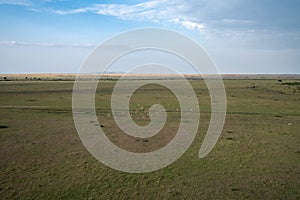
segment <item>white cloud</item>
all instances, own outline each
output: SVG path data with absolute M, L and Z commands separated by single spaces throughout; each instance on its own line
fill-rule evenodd
M 43 0 L 46 2 L 50 3 L 57 2 L 62 2 L 66 0 Z
M 205 25 L 201 23 L 197 23 L 189 20 L 174 18 L 176 19 L 173 19 L 172 22 L 175 22 L 173 23 L 178 24 L 190 30 L 198 30 L 200 32 L 204 32 L 205 28 Z
M 185 5 L 180 1 L 154 0 L 150 1 L 131 5 L 123 4 L 96 4 L 86 7 L 68 10 L 54 10 L 51 12 L 62 15 L 69 14 L 85 13 L 89 12 L 101 15 L 110 16 L 116 17 L 121 19 L 128 20 L 149 21 L 158 23 L 163 21 L 177 24 L 191 30 L 197 30 L 200 32 L 204 32 L 205 26 L 199 19 L 189 16 L 180 11 L 185 10 Z
M 0 0 L 0 5 L 2 4 L 11 5 L 26 6 L 31 6 L 32 4 L 32 2 L 28 0 Z
M 36 42 L 30 42 L 12 41 L 0 41 L 0 45 L 11 46 L 27 46 L 44 47 L 51 47 L 68 48 L 93 48 L 97 45 L 91 44 L 64 44 L 54 43 Z

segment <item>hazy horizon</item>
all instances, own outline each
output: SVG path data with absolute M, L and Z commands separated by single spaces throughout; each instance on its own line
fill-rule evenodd
M 65 72 L 61 73 L 53 72 L 30 72 L 23 73 L 21 72 L 16 72 L 18 73 L 0 73 L 0 75 L 49 75 L 74 75 L 81 74 L 78 72 Z M 268 75 L 266 76 L 271 75 L 269 76 L 276 75 L 281 75 L 286 76 L 291 75 L 300 76 L 300 73 L 219 73 L 222 75 Z M 123 75 L 126 73 L 124 72 L 109 72 L 103 73 L 97 72 L 95 73 L 87 73 L 85 74 L 98 75 L 102 74 L 107 75 Z M 142 75 L 140 74 L 149 75 L 177 75 L 179 74 L 161 73 L 136 73 L 131 75 Z M 216 75 L 214 74 L 200 74 L 187 73 L 183 74 L 180 75 L 184 75 L 199 76 L 204 75 Z

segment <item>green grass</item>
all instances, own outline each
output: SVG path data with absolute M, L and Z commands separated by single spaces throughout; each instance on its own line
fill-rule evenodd
M 299 80 L 283 80 L 284 85 L 276 80 L 225 80 L 228 105 L 228 112 L 223 132 L 216 146 L 208 156 L 202 159 L 198 159 L 198 152 L 207 129 L 210 117 L 210 100 L 208 92 L 203 81 L 191 81 L 200 102 L 201 115 L 200 126 L 197 137 L 186 153 L 179 159 L 167 167 L 155 172 L 142 174 L 130 174 L 116 171 L 104 165 L 90 155 L 81 142 L 74 126 L 71 110 L 73 81 L 0 81 L 0 199 L 300 199 L 300 135 L 300 93 Z M 177 129 L 180 116 L 178 103 L 173 94 L 159 85 L 147 85 L 139 89 L 132 98 L 130 107 L 136 124 L 145 125 L 150 122 L 146 110 L 154 103 L 161 103 L 168 110 L 168 120 L 163 131 L 146 142 L 123 135 L 114 123 L 110 109 L 110 98 L 115 81 L 105 81 L 100 83 L 99 90 L 96 97 L 97 114 L 100 122 L 109 138 L 124 149 L 139 152 L 158 149 L 172 139 Z

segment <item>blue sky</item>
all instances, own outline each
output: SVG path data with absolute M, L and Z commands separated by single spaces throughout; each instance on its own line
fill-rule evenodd
M 118 33 L 136 28 L 149 27 L 159 27 L 172 29 L 187 35 L 204 47 L 215 62 L 221 73 L 284 73 L 289 74 L 300 73 L 300 1 L 294 0 L 283 1 L 279 0 L 194 0 L 186 1 L 182 0 L 118 1 L 88 0 L 84 1 L 74 0 L 0 0 L 0 73 L 37 73 L 62 72 L 71 73 L 78 72 L 80 65 L 92 49 L 98 44 Z

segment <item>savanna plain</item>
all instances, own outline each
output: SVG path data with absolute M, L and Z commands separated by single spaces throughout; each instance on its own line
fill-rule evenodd
M 300 199 L 300 77 L 291 78 L 285 76 L 272 78 L 235 77 L 225 78 L 224 82 L 227 95 L 227 112 L 225 124 L 220 138 L 213 150 L 205 157 L 199 160 L 198 153 L 209 124 L 211 107 L 209 92 L 203 80 L 189 80 L 199 100 L 200 116 L 200 124 L 197 135 L 189 149 L 176 161 L 170 165 L 155 172 L 135 174 L 116 171 L 101 163 L 91 155 L 83 145 L 75 128 L 72 113 L 72 92 L 74 81 L 70 78 L 47 78 L 43 77 L 12 78 L 6 77 L 0 80 L 0 199 L 7 199 L 296 199 Z M 138 125 L 145 126 L 150 122 L 148 110 L 153 104 L 160 104 L 165 107 L 168 117 L 164 128 L 155 136 L 144 139 L 131 137 L 123 133 L 115 123 L 111 111 L 111 96 L 116 80 L 112 79 L 100 80 L 95 98 L 98 122 L 90 121 L 91 125 L 100 126 L 111 141 L 120 147 L 129 151 L 142 153 L 156 150 L 166 145 L 175 136 L 180 120 L 180 106 L 174 94 L 165 87 L 155 84 L 150 84 L 140 87 L 130 99 L 130 111 L 132 118 Z

